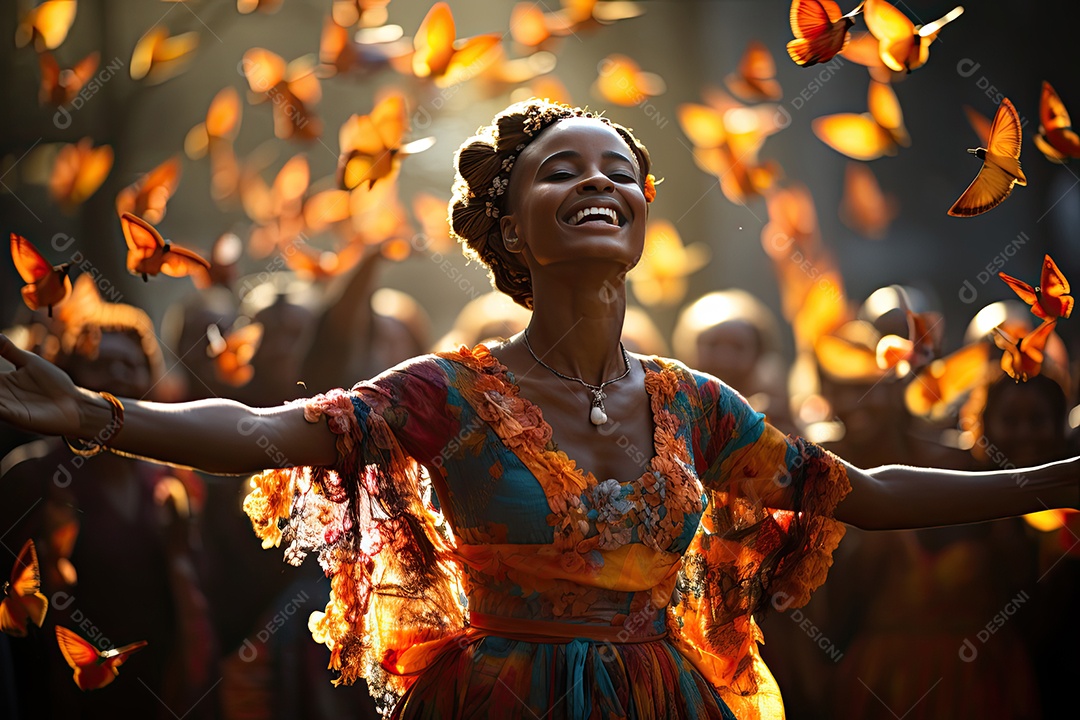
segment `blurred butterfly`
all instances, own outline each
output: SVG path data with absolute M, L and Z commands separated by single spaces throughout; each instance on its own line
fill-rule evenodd
M 179 156 L 173 156 L 142 176 L 134 183 L 122 189 L 118 194 L 116 200 L 117 214 L 128 213 L 139 216 L 152 224 L 159 223 L 166 213 L 166 204 L 175 191 L 180 179 L 181 168 Z
M 530 48 L 540 48 L 551 37 L 559 38 L 640 15 L 644 12 L 639 3 L 626 1 L 599 2 L 595 0 L 563 0 L 561 9 L 551 12 L 544 12 L 541 8 L 547 5 L 528 2 L 519 2 L 513 8 L 510 20 L 510 34 L 517 43 Z
M 422 230 L 423 246 L 419 249 L 442 253 L 446 253 L 453 248 L 454 242 L 451 238 L 449 232 L 450 227 L 448 217 L 448 200 L 423 192 L 417 192 L 412 199 L 412 206 L 413 212 Z
M 94 149 L 92 139 L 88 137 L 82 139 L 76 144 L 64 144 L 57 153 L 51 171 L 48 188 L 50 197 L 68 211 L 87 200 L 104 182 L 113 165 L 113 150 L 108 144 Z
M 889 84 L 871 80 L 868 92 L 869 113 L 842 113 L 824 116 L 813 120 L 812 129 L 821 140 L 837 151 L 856 160 L 868 161 L 887 155 L 895 155 L 900 146 L 910 146 L 910 138 L 904 124 L 902 111 L 895 93 Z
M 894 194 L 886 195 L 882 190 L 872 170 L 866 164 L 849 161 L 846 167 L 844 193 L 840 208 L 840 218 L 849 228 L 866 237 L 874 239 L 881 239 L 898 213 L 898 203 Z
M 357 264 L 363 256 L 365 244 L 355 240 L 348 243 L 339 251 L 320 250 L 298 238 L 282 253 L 287 266 L 305 280 L 324 281 L 346 272 Z
M 207 326 L 208 345 L 207 353 L 215 362 L 215 372 L 219 380 L 237 388 L 245 385 L 253 379 L 254 369 L 250 363 L 257 350 L 263 336 L 263 326 L 259 323 L 250 323 L 239 328 L 232 329 L 225 337 L 214 323 Z
M 139 641 L 119 648 L 102 651 L 74 632 L 57 624 L 56 631 L 58 644 L 62 654 L 69 665 L 74 671 L 73 679 L 77 686 L 83 691 L 99 689 L 109 685 L 119 674 L 118 668 L 136 651 L 147 645 L 147 641 Z
M 844 49 L 849 40 L 849 30 L 854 24 L 854 16 L 862 11 L 862 3 L 846 15 L 843 14 L 838 4 L 832 0 L 792 0 L 790 11 L 790 25 L 795 38 L 787 43 L 787 50 L 790 57 L 800 66 L 808 66 L 828 61 Z
M 682 301 L 688 288 L 687 276 L 698 271 L 708 263 L 710 255 L 707 245 L 703 243 L 684 244 L 674 225 L 666 220 L 652 220 L 647 228 L 644 251 L 640 261 L 629 273 L 627 277 L 632 285 L 635 297 L 645 306 L 676 305 Z
M 841 277 L 835 268 L 815 266 L 819 273 L 804 294 L 802 301 L 791 320 L 796 348 L 800 350 L 812 349 L 819 338 L 835 330 L 850 320 L 851 314 Z M 787 265 L 798 267 L 797 263 L 791 262 Z M 805 276 L 806 272 L 799 267 L 799 272 Z
M 1004 98 L 998 108 L 991 127 L 989 141 L 986 148 L 981 147 L 967 150 L 983 161 L 983 165 L 976 177 L 961 196 L 948 211 L 949 215 L 967 217 L 985 212 L 997 206 L 1007 198 L 1015 184 L 1026 185 L 1026 179 L 1019 163 L 1022 135 L 1022 128 L 1018 114 L 1008 98 Z
M 334 22 L 340 26 L 350 28 L 359 24 L 364 27 L 377 27 L 385 24 L 388 18 L 387 6 L 390 0 L 333 0 L 331 15 Z
M 282 139 L 313 140 L 321 135 L 322 125 L 312 108 L 321 98 L 321 85 L 315 73 L 315 62 L 311 56 L 303 56 L 286 64 L 281 57 L 267 50 L 255 47 L 245 51 L 241 65 L 256 102 L 270 101 L 274 120 L 275 135 Z
M 10 580 L 3 584 L 3 599 L 0 603 L 0 630 L 11 635 L 21 637 L 26 636 L 29 621 L 41 628 L 48 606 L 48 600 L 40 591 L 40 573 L 36 551 L 32 540 L 27 539 L 17 557 L 11 572 Z
M 892 70 L 882 61 L 879 50 L 879 41 L 870 32 L 861 32 L 859 33 L 850 33 L 848 42 L 840 53 L 841 57 L 845 59 L 866 67 L 872 79 L 881 82 L 887 83 L 902 80 L 905 74 Z
M 905 388 L 904 398 L 906 407 L 914 415 L 935 420 L 945 417 L 952 407 L 983 380 L 989 356 L 989 345 L 984 342 L 975 342 L 944 357 L 933 361 L 914 376 Z
M 885 370 L 876 362 L 874 348 L 845 335 L 853 335 L 849 329 L 856 325 L 866 327 L 861 321 L 854 321 L 843 326 L 842 334 L 827 333 L 819 336 L 814 342 L 814 356 L 818 367 L 830 377 L 841 381 L 863 383 L 873 383 L 885 376 Z M 873 332 L 865 333 L 872 338 Z
M 881 59 L 887 67 L 896 72 L 905 71 L 910 72 L 924 65 L 929 55 L 929 47 L 943 27 L 960 16 L 964 10 L 962 6 L 958 6 L 936 21 L 925 25 L 915 26 L 911 20 L 893 5 L 883 0 L 866 0 L 864 7 L 864 16 L 868 29 L 879 42 L 879 52 Z
M 556 55 L 547 51 L 537 51 L 523 57 L 508 58 L 501 44 L 492 51 L 493 58 L 476 77 L 474 83 L 483 97 L 490 98 L 503 95 L 533 80 L 554 70 L 557 63 Z M 551 100 L 553 96 L 545 95 L 536 96 Z
M 33 41 L 37 50 L 52 50 L 58 47 L 66 38 L 75 16 L 77 8 L 77 0 L 45 0 L 21 15 L 16 29 L 15 44 L 18 49 Z
M 354 32 L 328 16 L 324 23 L 319 46 L 319 75 L 324 78 L 352 71 L 370 72 L 389 64 L 395 63 L 404 65 L 407 59 L 411 63 L 412 42 L 404 40 L 402 28 L 397 25 L 363 28 Z M 411 72 L 411 67 L 406 67 L 404 72 Z
M 657 96 L 665 92 L 666 85 L 663 79 L 657 74 L 642 71 L 634 60 L 624 55 L 612 54 L 603 59 L 598 65 L 599 75 L 593 86 L 594 92 L 605 101 L 624 106 L 633 106 L 641 104 L 646 98 Z
M 39 54 L 39 62 L 42 76 L 39 94 L 39 101 L 42 105 L 49 104 L 59 107 L 71 103 L 90 79 L 94 76 L 100 61 L 99 52 L 92 52 L 70 69 L 62 69 L 50 52 L 44 51 Z
M 1069 282 L 1049 255 L 1045 255 L 1039 285 L 1035 287 L 1002 272 L 997 274 L 1024 302 L 1031 306 L 1032 313 L 1046 321 L 1061 317 L 1068 318 L 1073 308 L 1074 299 L 1070 294 Z
M 992 124 L 990 119 L 970 106 L 964 104 L 964 111 L 969 123 L 977 136 L 982 146 L 988 146 L 991 128 Z
M 511 101 L 516 102 L 534 97 L 546 98 L 552 101 L 567 104 L 574 104 L 570 93 L 563 83 L 553 74 L 548 74 L 536 78 L 524 87 L 511 92 Z
M 339 185 L 350 191 L 366 181 L 369 188 L 392 172 L 402 157 L 429 149 L 434 143 L 434 137 L 430 136 L 402 145 L 402 138 L 408 130 L 408 118 L 404 95 L 394 92 L 378 102 L 369 115 L 352 115 L 345 121 L 339 132 L 340 158 L 339 163 Z
M 350 205 L 353 235 L 349 242 L 358 242 L 364 245 L 378 247 L 384 256 L 392 260 L 399 260 L 409 255 L 411 247 L 410 240 L 416 235 L 399 200 L 396 174 L 392 174 L 387 180 L 368 190 L 360 188 L 350 193 Z
M 351 197 L 349 191 L 337 189 L 329 189 L 314 193 L 303 200 L 301 213 L 306 231 L 310 233 L 318 233 L 327 227 L 350 219 L 352 210 Z
M 240 14 L 249 14 L 257 11 L 268 14 L 276 12 L 280 7 L 282 0 L 237 0 L 237 9 Z
M 736 72 L 726 76 L 725 83 L 729 90 L 743 100 L 753 103 L 779 100 L 782 96 L 782 89 L 776 79 L 776 67 L 774 59 L 766 46 L 758 40 L 751 40 L 740 61 Z
M 918 372 L 935 359 L 940 353 L 943 336 L 943 319 L 940 313 L 932 312 L 915 313 L 906 309 L 908 324 L 908 336 L 886 335 L 881 338 L 875 347 L 876 361 L 882 369 L 895 369 L 898 376 L 904 376 L 911 372 Z
M 49 317 L 52 317 L 52 308 L 68 297 L 72 289 L 72 284 L 68 276 L 69 262 L 53 267 L 26 238 L 13 233 L 10 237 L 11 255 L 17 270 L 26 284 L 21 290 L 24 301 L 32 311 L 47 306 Z
M 1017 382 L 1025 382 L 1030 378 L 1036 376 L 1041 372 L 1046 344 L 1053 332 L 1057 320 L 1045 320 L 1041 325 L 1029 333 L 1018 337 L 996 327 L 994 341 L 1004 352 L 1001 359 L 1002 370 Z
M 129 72 L 133 80 L 145 79 L 152 84 L 161 83 L 179 74 L 186 68 L 199 44 L 199 34 L 193 31 L 171 36 L 165 27 L 155 26 L 138 40 L 133 51 Z
M 205 120 L 192 128 L 185 137 L 184 146 L 186 155 L 194 161 L 209 153 L 211 169 L 211 194 L 214 199 L 220 201 L 234 197 L 238 190 L 240 171 L 232 143 L 239 129 L 242 116 L 242 106 L 238 92 L 233 87 L 226 87 L 219 91 L 211 101 Z
M 132 274 L 141 275 L 144 281 L 148 281 L 148 276 L 162 273 L 171 277 L 179 277 L 190 276 L 197 287 L 204 288 L 209 286 L 209 263 L 195 252 L 165 241 L 155 228 L 142 218 L 126 212 L 121 215 L 120 220 L 128 248 L 127 259 L 127 268 Z
M 304 229 L 303 200 L 310 184 L 310 169 L 305 155 L 299 154 L 288 159 L 276 175 L 272 185 L 268 185 L 254 169 L 248 168 L 242 173 L 240 183 L 240 197 L 245 212 L 258 226 L 252 232 L 249 242 L 249 250 L 255 258 L 265 257 L 276 247 L 287 245 Z
M 1043 81 L 1040 102 L 1040 123 L 1039 132 L 1035 137 L 1035 144 L 1049 161 L 1063 164 L 1067 159 L 1080 157 L 1080 137 L 1071 127 L 1071 119 L 1059 96 L 1050 84 Z
M 79 524 L 72 511 L 64 512 L 64 519 L 59 522 L 53 522 L 47 538 L 47 543 L 49 547 L 48 557 L 52 559 L 51 567 L 46 567 L 46 574 L 51 580 L 50 586 L 55 587 L 66 585 L 71 586 L 77 584 L 77 572 L 70 560 L 79 532 Z
M 457 41 L 455 24 L 449 5 L 445 2 L 436 2 L 425 16 L 413 39 L 414 51 L 411 60 L 411 70 L 417 78 L 431 78 L 438 87 L 448 87 L 473 77 L 491 60 L 491 52 L 501 41 L 499 33 L 489 33 Z

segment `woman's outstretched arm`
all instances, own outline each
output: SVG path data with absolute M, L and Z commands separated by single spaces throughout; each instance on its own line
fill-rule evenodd
M 837 506 L 836 519 L 863 529 L 910 529 L 975 522 L 1013 516 L 1055 508 L 1077 508 L 1080 504 L 1080 457 L 1033 467 L 971 472 L 893 465 L 863 470 L 845 463 L 853 491 Z
M 125 409 L 124 427 L 107 442 L 110 448 L 165 463 L 187 466 L 218 474 L 248 474 L 272 467 L 333 464 L 337 457 L 334 436 L 322 423 L 307 423 L 301 404 L 256 409 L 230 400 L 208 400 L 175 404 L 153 403 L 121 398 Z M 6 336 L 0 335 L 0 357 L 14 365 L 14 371 L 0 373 L 0 420 L 33 432 L 91 440 L 102 437 L 112 418 L 111 406 L 100 394 L 77 387 L 64 372 L 38 356 L 15 347 Z

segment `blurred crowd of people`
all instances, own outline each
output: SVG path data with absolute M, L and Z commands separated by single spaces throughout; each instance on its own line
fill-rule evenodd
M 375 716 L 366 686 L 333 687 L 326 648 L 310 640 L 306 617 L 325 603 L 329 585 L 314 562 L 295 569 L 260 547 L 239 507 L 247 490 L 243 479 L 205 475 L 108 453 L 86 459 L 73 455 L 61 439 L 25 438 L 5 430 L 0 468 L 0 525 L 9 548 L 34 538 L 50 608 L 45 627 L 23 639 L 0 636 L 0 680 L 4 717 L 141 717 L 242 718 Z M 1059 512 L 946 529 L 875 533 L 850 529 L 826 584 L 808 607 L 788 614 L 782 606 L 765 619 L 765 658 L 784 689 L 789 718 L 1046 717 L 1068 705 L 1079 625 L 1068 613 L 1080 597 L 1080 526 L 1075 513 Z M 1041 373 L 1020 384 L 1003 373 L 991 336 L 993 327 L 1032 328 L 1026 306 L 995 302 L 973 319 L 965 340 L 986 350 L 959 361 L 925 339 L 915 318 L 934 318 L 924 294 L 896 286 L 875 292 L 854 314 L 788 360 L 782 323 L 761 300 L 742 290 L 715 291 L 683 307 L 669 343 L 644 309 L 628 308 L 623 339 L 630 352 L 671 356 L 729 383 L 778 428 L 813 439 L 862 468 L 897 463 L 971 469 L 1031 466 L 1077 454 L 1078 439 L 1069 422 L 1076 400 L 1075 368 L 1060 338 L 1048 341 Z M 355 383 L 416 355 L 510 336 L 526 327 L 531 313 L 497 292 L 468 302 L 451 329 L 437 340 L 425 310 L 406 293 L 380 286 L 381 257 L 376 251 L 325 288 L 284 273 L 262 278 L 240 297 L 234 275 L 170 308 L 159 332 L 138 307 L 103 301 L 86 275 L 52 317 L 37 312 L 6 333 L 57 364 L 81 386 L 122 396 L 173 401 L 227 396 L 255 406 L 270 406 Z M 51 633 L 55 623 L 74 628 L 102 649 L 141 639 L 150 643 L 108 688 L 84 693 L 76 687 Z M 927 353 L 922 363 L 910 352 L 903 367 L 875 362 L 875 348 L 886 335 L 907 339 Z M 268 443 L 267 467 L 289 462 Z M 939 383 L 914 400 L 912 388 Z

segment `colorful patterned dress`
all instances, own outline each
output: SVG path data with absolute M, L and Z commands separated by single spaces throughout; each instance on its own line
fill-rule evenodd
M 844 528 L 831 514 L 850 487 L 841 462 L 811 443 L 785 438 L 723 383 L 668 359 L 642 359 L 654 423 L 654 454 L 638 479 L 598 481 L 557 448 L 540 409 L 521 396 L 514 378 L 482 345 L 411 360 L 349 391 L 336 390 L 305 402 L 307 420 L 326 418 L 338 438 L 339 461 L 334 468 L 284 468 L 254 476 L 245 508 L 266 548 L 286 542 L 286 560 L 296 563 L 315 550 L 333 588 L 324 613 L 314 613 L 308 624 L 316 640 L 327 644 L 341 683 L 362 677 L 393 718 L 775 718 L 784 715 L 778 689 L 756 650 L 762 637 L 751 613 L 767 604 L 798 607 L 822 581 Z

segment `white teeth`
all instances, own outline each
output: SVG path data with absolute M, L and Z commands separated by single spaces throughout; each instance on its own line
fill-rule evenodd
M 618 216 L 615 210 L 610 208 L 596 207 L 589 207 L 579 211 L 570 219 L 570 224 L 577 225 L 581 223 L 583 219 L 589 216 L 607 216 L 612 224 L 618 225 Z

